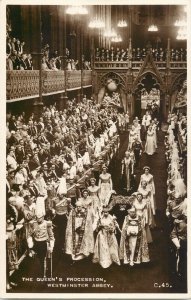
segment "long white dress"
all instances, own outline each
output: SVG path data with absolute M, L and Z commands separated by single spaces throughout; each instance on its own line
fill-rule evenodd
M 99 181 L 100 194 L 99 196 L 101 203 L 102 207 L 108 205 L 112 190 L 112 183 L 111 174 L 107 173 L 105 174 L 101 173 L 103 174 L 100 174 Z
M 99 187 L 95 185 L 96 186 L 90 186 L 88 187 L 89 197 L 92 201 L 92 204 L 95 215 L 98 211 L 98 208 L 100 211 L 101 205 L 100 200 L 98 195 L 99 191 Z
M 136 138 L 138 138 L 138 134 L 137 130 L 131 130 L 129 133 L 129 141 L 128 148 L 129 150 L 132 149 L 132 145 Z
M 152 131 L 148 130 L 147 133 L 147 135 L 145 147 L 145 152 L 149 155 L 153 155 L 156 151 L 156 139 L 155 134 L 153 130 Z
M 94 250 L 93 263 L 99 263 L 103 268 L 107 268 L 114 262 L 119 265 L 120 265 L 119 254 L 119 249 L 116 237 L 115 236 L 115 226 L 113 217 L 110 215 L 106 216 L 108 217 L 102 217 L 100 221 L 99 227 L 100 229 L 97 236 Z
M 151 196 L 150 198 L 151 193 L 150 189 L 146 186 L 146 188 L 143 188 L 141 185 L 138 189 L 138 192 L 142 194 L 143 195 L 143 199 L 146 201 L 147 205 L 147 209 L 146 222 L 151 228 L 155 226 L 155 222 L 153 212 L 151 206 Z
M 153 175 L 149 173 L 147 176 L 145 173 L 141 175 L 139 187 L 138 189 L 142 188 L 141 187 L 141 185 L 142 181 L 146 181 L 147 183 L 147 187 L 150 192 L 150 199 L 151 207 L 153 215 L 155 215 L 156 206 L 155 199 L 155 186 L 154 182 Z

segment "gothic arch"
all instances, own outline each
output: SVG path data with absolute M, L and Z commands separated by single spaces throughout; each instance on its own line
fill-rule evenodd
M 143 81 L 147 79 L 146 78 L 150 75 L 153 81 L 155 87 L 156 85 L 163 93 L 164 91 L 164 86 L 160 79 L 154 72 L 149 70 L 150 71 L 146 71 L 139 76 L 136 81 L 136 85 L 133 86 L 133 93 L 136 93 L 139 89 L 141 86 Z
M 114 79 L 112 80 L 116 81 L 117 85 L 119 85 L 119 87 L 121 87 L 125 92 L 125 82 L 124 78 L 117 73 L 115 72 L 109 72 L 105 74 L 100 78 L 100 85 L 102 86 L 106 86 L 107 80 L 110 79 Z
M 172 84 L 171 82 L 170 91 L 171 96 L 175 91 L 179 91 L 181 89 L 183 81 L 186 80 L 187 76 L 187 73 L 185 72 L 180 74 L 173 80 Z

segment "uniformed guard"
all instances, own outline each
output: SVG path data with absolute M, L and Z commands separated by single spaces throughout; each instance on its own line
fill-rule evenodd
M 46 277 L 46 263 L 47 251 L 48 251 L 52 259 L 52 254 L 54 246 L 54 236 L 52 228 L 52 223 L 53 222 L 44 220 L 44 216 L 43 213 L 40 213 L 36 215 L 36 219 L 32 224 L 31 222 L 31 227 L 29 231 L 29 235 L 27 241 L 29 249 L 34 251 L 36 253 L 40 263 L 41 269 L 44 273 L 44 277 Z
M 55 197 L 53 200 L 53 205 L 55 212 L 55 218 L 53 219 L 53 223 L 55 226 L 55 243 L 56 253 L 61 252 L 59 253 L 63 253 L 65 249 L 65 235 L 68 217 L 69 214 L 72 208 L 71 199 L 72 198 L 67 198 L 63 195 L 58 196 L 60 197 Z

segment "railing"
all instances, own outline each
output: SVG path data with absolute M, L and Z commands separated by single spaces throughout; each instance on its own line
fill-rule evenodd
M 80 89 L 82 84 L 83 87 L 92 86 L 92 70 L 55 71 L 49 70 L 51 71 L 42 71 L 41 84 L 42 82 L 42 94 L 43 96 L 62 92 L 66 90 L 70 91 L 71 90 Z M 24 70 L 15 70 L 13 71 L 7 71 L 7 97 L 6 97 L 9 102 L 26 99 L 39 97 L 39 70 L 22 71 Z M 131 65 L 132 70 L 139 70 L 143 64 L 143 61 L 131 61 L 133 62 L 125 61 L 96 61 L 94 64 L 94 68 L 97 70 L 110 69 L 108 70 L 117 69 L 128 70 Z M 168 66 L 166 61 L 155 61 L 156 66 L 160 70 L 167 68 L 169 66 L 170 69 L 175 70 L 182 70 L 187 68 L 187 62 L 180 61 L 172 62 L 168 63 Z
M 82 74 L 83 81 L 83 85 L 84 87 L 89 86 L 93 85 L 92 84 L 92 71 L 90 70 L 83 70 L 83 76 Z
M 111 69 L 117 69 L 115 68 L 122 69 L 128 69 L 129 67 L 129 62 L 127 61 L 96 61 L 94 64 L 94 68 L 97 69 L 104 69 L 108 68 Z
M 26 71 L 20 71 L 14 70 L 16 71 L 7 71 L 7 99 L 9 100 L 19 98 L 23 98 L 38 97 L 39 93 L 39 72 L 38 70 Z
M 51 70 L 49 71 L 42 71 L 42 75 L 41 79 L 42 85 L 42 95 L 46 96 L 51 94 L 60 93 L 66 90 L 70 90 L 81 89 L 81 83 L 83 87 L 90 86 L 92 85 L 92 70 L 83 70 L 83 72 L 80 70 L 70 71 L 66 71 L 66 81 L 65 78 L 65 71 L 55 71 Z M 6 81 L 7 89 L 7 97 L 6 95 L 7 100 L 11 102 L 13 101 L 31 98 L 39 97 L 39 71 L 37 70 L 24 71 L 20 70 L 16 70 L 12 71 L 7 71 L 7 83 Z M 81 73 L 82 75 L 82 81 L 81 78 Z
M 76 70 L 74 71 L 67 71 L 67 90 L 71 90 L 80 88 L 81 86 L 81 70 Z
M 49 71 L 43 71 L 42 74 L 43 74 L 42 76 L 43 80 L 42 85 L 42 92 L 44 95 L 60 91 L 60 92 L 65 90 L 65 76 L 64 71 L 55 71 L 51 70 Z
M 186 61 L 182 62 L 184 61 L 177 61 L 175 62 L 170 62 L 170 69 L 186 69 L 187 67 L 187 62 Z
M 129 65 L 129 61 L 96 61 L 94 64 L 94 68 L 99 70 L 100 69 L 129 69 L 130 63 Z M 185 61 L 177 61 L 175 62 L 170 62 L 170 66 L 168 66 L 172 69 L 186 69 L 187 67 L 187 62 Z M 155 64 L 159 70 L 167 68 L 167 61 L 154 61 Z M 132 61 L 131 64 L 131 68 L 134 69 L 140 69 L 143 64 L 144 61 L 142 60 L 140 61 Z

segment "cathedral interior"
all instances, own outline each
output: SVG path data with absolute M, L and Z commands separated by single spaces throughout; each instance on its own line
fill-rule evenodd
M 171 185 L 176 189 L 174 170 L 171 162 L 173 147 L 170 138 L 171 126 L 178 152 L 179 165 L 176 170 L 187 187 L 187 154 L 186 133 L 187 101 L 187 58 L 186 5 L 88 5 L 84 6 L 48 5 L 6 5 L 6 92 L 7 136 L 7 178 L 8 182 L 6 202 L 8 206 L 17 192 L 16 184 L 20 185 L 19 195 L 25 199 L 22 193 L 32 181 L 37 179 L 33 176 L 32 159 L 44 144 L 54 144 L 60 141 L 59 149 L 51 152 L 51 157 L 64 155 L 69 167 L 73 164 L 68 148 L 77 141 L 79 148 L 76 153 L 82 156 L 84 143 L 86 148 L 93 149 L 85 143 L 99 122 L 103 124 L 107 123 L 117 121 L 118 143 L 111 140 L 110 153 L 102 146 L 102 159 L 106 164 L 111 175 L 114 190 L 123 197 L 130 197 L 130 194 L 121 192 L 121 163 L 129 146 L 133 120 L 139 120 L 144 128 L 143 117 L 148 110 L 157 122 L 157 149 L 155 155 L 147 155 L 147 150 L 143 151 L 139 164 L 134 171 L 137 188 L 144 166 L 149 166 L 154 177 L 156 193 L 156 213 L 155 217 L 156 227 L 152 231 L 153 243 L 149 244 L 150 262 L 130 267 L 114 265 L 107 269 L 102 268 L 96 264 L 92 265 L 90 258 L 72 263 L 65 254 L 53 250 L 53 277 L 72 278 L 103 278 L 110 285 L 106 288 L 100 285 L 99 289 L 95 287 L 66 286 L 62 287 L 57 286 L 49 288 L 45 279 L 37 282 L 31 281 L 23 281 L 24 277 L 34 277 L 39 268 L 38 262 L 28 254 L 26 239 L 25 215 L 21 213 L 20 206 L 16 223 L 15 240 L 7 244 L 7 274 L 8 292 L 12 292 L 85 293 L 113 293 L 187 293 L 185 250 L 185 236 L 180 238 L 183 244 L 181 251 L 175 253 L 171 243 L 172 219 L 170 225 L 166 211 L 168 210 Z M 33 143 L 37 145 L 31 150 L 24 146 L 25 156 L 18 154 L 14 163 L 9 153 L 14 151 L 16 155 L 22 139 L 25 146 L 25 124 Z M 77 129 L 78 124 L 71 116 L 76 106 L 81 109 L 79 138 L 72 131 L 72 125 Z M 29 178 L 20 183 L 21 178 L 17 174 L 28 158 Z M 86 102 L 89 109 L 94 109 L 95 116 L 99 110 L 99 118 L 87 122 Z M 97 157 L 94 152 L 86 169 L 84 164 L 84 174 L 93 170 L 92 166 Z M 67 124 L 67 137 L 55 128 L 63 122 Z M 30 123 L 34 123 L 40 136 L 30 133 Z M 177 269 L 176 253 L 182 262 L 178 273 Z M 170 211 L 173 220 L 178 218 L 172 207 Z M 185 204 L 186 192 L 178 197 Z M 46 123 L 45 113 L 52 115 Z M 45 161 L 40 162 L 39 168 L 44 168 Z M 95 141 L 99 135 L 98 129 L 94 135 Z M 11 210 L 9 206 L 6 211 L 9 218 Z M 50 159 L 49 169 L 55 163 Z M 141 136 L 144 149 L 146 140 Z M 118 245 L 121 239 L 116 234 Z M 94 166 L 95 178 L 98 171 Z M 120 120 L 127 118 L 125 124 Z M 48 191 L 48 200 L 52 197 Z M 16 139 L 15 133 L 21 136 Z M 111 112 L 110 107 L 116 110 Z M 14 172 L 15 179 L 11 177 Z M 45 137 L 46 142 L 41 141 Z M 28 150 L 29 156 L 25 155 Z

